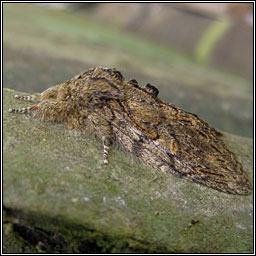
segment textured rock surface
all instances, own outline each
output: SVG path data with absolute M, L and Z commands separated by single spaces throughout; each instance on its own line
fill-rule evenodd
M 14 99 L 13 95 L 18 92 L 5 88 L 4 93 L 3 147 L 4 151 L 4 193 L 3 197 L 5 210 L 4 247 L 5 252 L 14 252 L 22 242 L 23 251 L 72 252 L 154 252 L 248 253 L 253 251 L 253 214 L 252 196 L 238 196 L 219 192 L 173 176 L 160 173 L 149 167 L 139 163 L 117 147 L 112 147 L 109 157 L 110 163 L 107 167 L 101 166 L 102 144 L 89 136 L 73 130 L 69 130 L 61 125 L 41 122 L 28 116 L 8 113 L 8 107 L 21 107 L 28 104 Z M 229 149 L 237 154 L 252 183 L 253 146 L 252 140 L 224 133 L 223 137 Z M 16 245 L 13 239 L 9 239 L 13 236 L 17 238 Z

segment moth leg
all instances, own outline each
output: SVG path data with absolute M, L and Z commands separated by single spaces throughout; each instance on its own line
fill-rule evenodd
M 103 164 L 106 165 L 108 164 L 108 155 L 111 143 L 113 142 L 113 133 L 112 128 L 109 122 L 104 118 L 95 113 L 91 113 L 88 117 L 89 125 L 97 137 L 102 140 L 103 144 Z
M 106 165 L 108 164 L 108 156 L 110 145 L 110 140 L 104 136 L 102 138 L 104 150 L 103 155 L 103 164 Z

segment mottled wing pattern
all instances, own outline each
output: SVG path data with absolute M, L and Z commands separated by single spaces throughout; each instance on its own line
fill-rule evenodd
M 169 119 L 164 124 L 159 126 L 158 130 L 161 135 L 160 137 L 163 138 L 160 143 L 164 147 L 170 152 L 170 158 L 174 158 L 173 166 L 176 172 L 177 171 L 185 178 L 225 192 L 243 194 L 248 194 L 250 187 L 247 177 L 240 164 L 237 160 L 234 154 L 227 149 L 218 132 L 207 124 L 194 115 L 186 112 L 176 107 L 177 111 L 175 115 L 168 115 L 169 112 L 173 112 L 174 106 L 167 106 L 165 113 Z
M 220 137 L 220 133 L 193 114 L 187 112 L 173 105 L 167 104 L 154 97 L 157 95 L 145 95 L 145 91 L 137 91 L 133 93 L 131 89 L 127 89 L 127 95 L 120 103 L 122 111 L 116 109 L 114 116 L 118 117 L 114 123 L 113 129 L 116 134 L 120 144 L 138 158 L 148 163 L 155 168 L 167 173 L 172 173 L 184 178 L 224 192 L 239 194 L 246 194 L 250 193 L 250 187 L 247 176 L 233 153 L 228 150 Z M 136 88 L 135 90 L 141 90 Z

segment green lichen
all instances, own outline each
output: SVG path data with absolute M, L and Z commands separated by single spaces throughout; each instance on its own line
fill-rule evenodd
M 230 195 L 169 175 L 163 174 L 137 161 L 115 146 L 112 147 L 109 156 L 110 164 L 105 167 L 101 165 L 102 144 L 92 137 L 74 130 L 68 130 L 62 124 L 40 122 L 27 115 L 8 113 L 8 108 L 12 107 L 16 108 L 31 104 L 16 100 L 12 97 L 20 92 L 4 89 L 3 147 L 4 151 L 3 177 L 5 186 L 3 199 L 7 229 L 15 237 L 23 236 L 24 242 L 31 251 L 59 253 L 141 252 L 212 253 L 251 253 L 253 249 L 252 195 L 246 196 Z M 229 148 L 236 154 L 252 182 L 252 140 L 224 133 L 223 137 Z M 17 252 L 16 248 L 20 246 L 7 246 L 5 252 Z

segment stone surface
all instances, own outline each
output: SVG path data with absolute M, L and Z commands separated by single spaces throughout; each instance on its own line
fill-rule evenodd
M 3 200 L 5 212 L 5 252 L 12 252 L 21 241 L 26 244 L 24 251 L 51 252 L 154 252 L 187 253 L 253 253 L 253 212 L 252 195 L 242 196 L 226 194 L 173 176 L 160 173 L 132 158 L 116 146 L 112 147 L 109 156 L 109 166 L 101 166 L 102 144 L 90 136 L 57 124 L 41 122 L 26 115 L 7 113 L 10 107 L 16 108 L 31 104 L 13 99 L 16 91 L 4 88 L 3 151 L 3 169 L 4 189 Z M 229 149 L 235 153 L 242 164 L 252 184 L 253 156 L 252 140 L 224 133 L 223 137 Z M 17 237 L 20 242 L 8 247 L 8 239 L 11 235 Z

